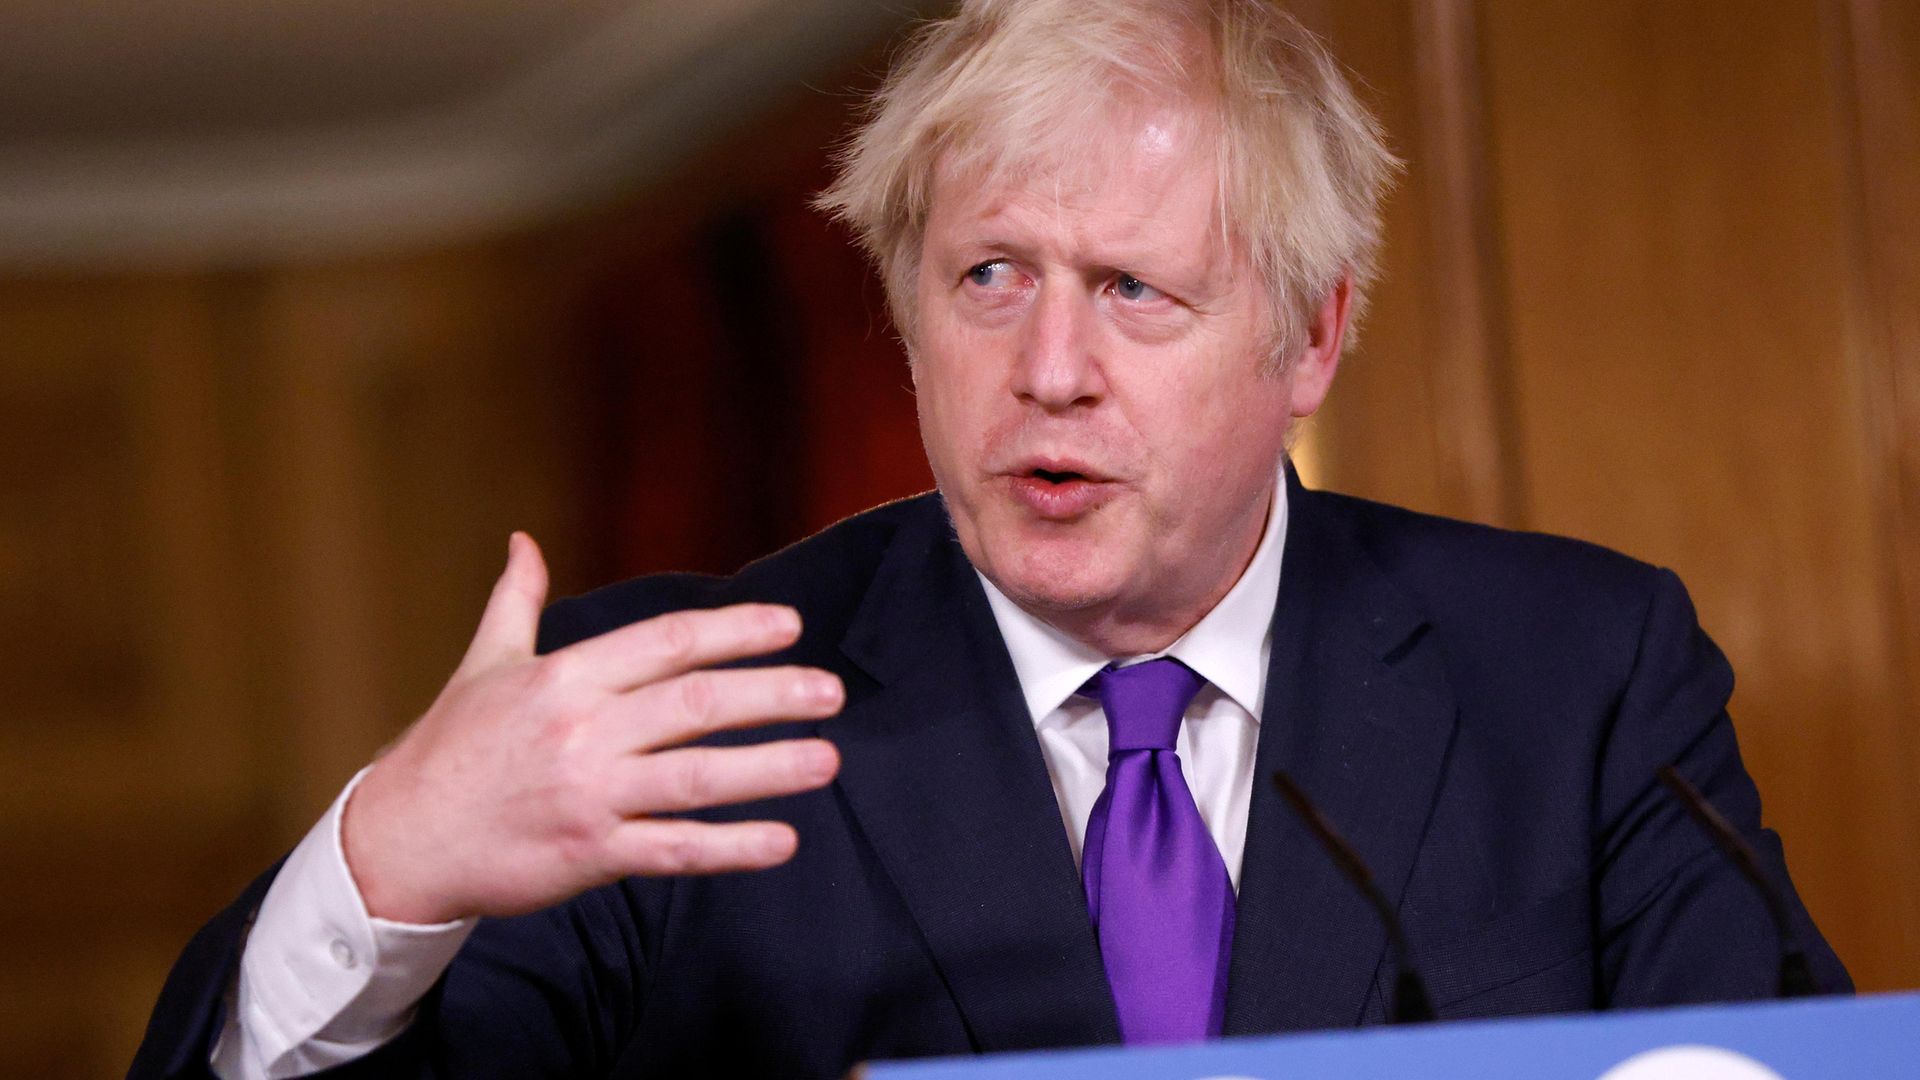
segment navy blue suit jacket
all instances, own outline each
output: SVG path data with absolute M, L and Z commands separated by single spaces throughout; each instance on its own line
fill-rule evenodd
M 1380 1023 L 1394 972 L 1381 925 L 1263 778 L 1278 768 L 1292 773 L 1365 857 L 1400 912 L 1443 1019 L 1770 996 L 1777 975 L 1777 938 L 1762 905 L 1654 779 L 1672 761 L 1751 839 L 1780 887 L 1792 891 L 1724 711 L 1733 679 L 1672 574 L 1577 541 L 1492 530 L 1302 488 L 1289 477 L 1290 516 L 1244 857 L 1225 1026 L 1229 1035 Z M 865 513 L 725 579 L 678 575 L 644 578 L 554 605 L 542 628 L 549 649 L 670 610 L 756 600 L 792 603 L 806 618 L 803 640 L 774 660 L 820 665 L 845 679 L 848 704 L 836 718 L 733 736 L 761 740 L 815 729 L 840 747 L 844 769 L 830 789 L 709 815 L 789 819 L 803 840 L 792 863 L 763 873 L 674 880 L 626 880 L 525 918 L 483 921 L 403 1037 L 343 1073 L 389 1076 L 710 1075 L 839 1076 L 858 1060 L 1117 1042 L 1116 1017 L 1065 832 L 1008 654 L 938 499 L 927 495 Z M 244 934 L 270 873 L 195 938 L 167 983 L 133 1072 L 140 1076 L 202 1073 Z M 1824 988 L 1847 989 L 1847 975 L 1795 900 L 1793 910 Z

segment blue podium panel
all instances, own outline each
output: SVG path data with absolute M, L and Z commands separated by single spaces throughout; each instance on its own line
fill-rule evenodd
M 1641 1080 L 1685 1077 L 1697 1080 L 1802 1080 L 1920 1077 L 1920 994 L 1908 994 L 1455 1023 L 1226 1040 L 1190 1046 L 1100 1049 L 874 1064 L 864 1072 L 869 1080 L 1269 1080 L 1334 1077 L 1350 1080 Z

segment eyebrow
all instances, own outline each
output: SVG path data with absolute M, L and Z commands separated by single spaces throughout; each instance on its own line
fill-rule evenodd
M 1096 248 L 1085 264 L 1111 271 L 1139 275 L 1148 282 L 1158 281 L 1187 290 L 1210 288 L 1219 276 L 1212 272 L 1211 260 L 1192 260 L 1164 249 L 1136 248 L 1130 252 L 1102 251 Z M 954 250 L 958 253 L 996 253 L 1021 261 L 1033 261 L 1037 250 L 1031 245 L 1004 239 L 1004 234 L 982 232 L 967 236 L 955 243 Z M 1131 254 L 1132 258 L 1121 258 L 1121 254 Z
M 956 243 L 954 250 L 964 252 L 992 252 L 1003 253 L 1017 259 L 1031 260 L 1034 253 L 1033 249 L 1027 245 L 997 238 L 996 234 L 978 234 L 966 237 Z

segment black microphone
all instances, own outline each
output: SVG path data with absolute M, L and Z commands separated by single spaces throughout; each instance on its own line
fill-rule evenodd
M 1357 851 L 1338 833 L 1285 771 L 1276 771 L 1271 778 L 1281 794 L 1306 824 L 1345 876 L 1372 904 L 1387 931 L 1398 972 L 1389 1018 L 1390 1023 L 1426 1022 L 1436 1019 L 1425 985 L 1415 970 L 1403 928 L 1392 906 Z
M 1817 992 L 1806 955 L 1800 946 L 1785 898 L 1762 871 L 1757 853 L 1737 831 L 1692 784 L 1682 777 L 1671 764 L 1658 769 L 1659 779 L 1679 798 L 1692 818 L 1713 837 L 1720 849 L 1761 896 L 1776 927 L 1780 951 L 1778 996 L 1785 998 L 1811 996 Z

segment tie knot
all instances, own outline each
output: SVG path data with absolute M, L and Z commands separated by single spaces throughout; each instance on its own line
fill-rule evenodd
M 1109 726 L 1110 754 L 1130 750 L 1173 750 L 1183 712 L 1205 682 L 1201 677 L 1176 659 L 1165 657 L 1121 668 L 1108 667 L 1090 679 L 1085 691 L 1100 698 Z

